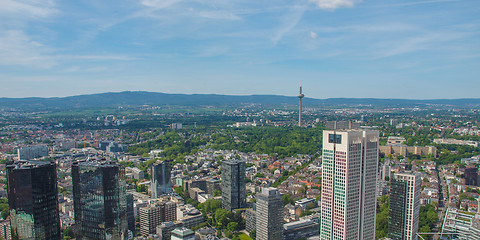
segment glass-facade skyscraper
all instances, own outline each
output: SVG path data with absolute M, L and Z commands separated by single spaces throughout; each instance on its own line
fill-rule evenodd
M 151 187 L 152 197 L 157 198 L 164 194 L 165 194 L 173 192 L 172 188 L 171 177 L 171 168 L 170 161 L 165 161 L 161 162 L 158 162 L 152 165 L 151 170 Z
M 391 188 L 388 227 L 388 236 L 393 240 L 414 240 L 419 239 L 417 235 L 419 222 L 420 196 L 421 192 L 421 177 L 413 172 L 403 172 L 394 174 L 394 176 L 391 182 Z
M 61 238 L 58 205 L 57 178 L 55 162 L 26 161 L 7 162 L 6 167 L 7 173 L 8 195 L 8 199 L 10 210 L 10 215 L 12 239 L 32 239 L 48 240 Z
M 76 239 L 84 240 L 97 239 L 126 239 L 128 235 L 127 208 L 125 174 L 123 168 L 116 164 L 105 161 L 80 161 L 72 164 L 72 173 L 75 221 L 75 229 Z
M 246 166 L 245 161 L 237 160 L 227 160 L 223 161 L 221 170 L 222 176 L 222 207 L 227 210 L 230 211 L 234 209 L 243 208 L 246 206 Z

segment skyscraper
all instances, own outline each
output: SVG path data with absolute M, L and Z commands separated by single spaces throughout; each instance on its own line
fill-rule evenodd
M 61 239 L 59 217 L 56 166 L 54 162 L 26 161 L 16 161 L 6 163 L 8 192 L 8 199 L 10 210 L 10 218 L 12 231 L 12 236 L 19 237 L 16 239 L 43 239 Z
M 171 170 L 170 161 L 164 161 L 162 162 L 156 162 L 156 163 L 152 165 L 151 172 L 152 175 L 151 180 L 151 186 L 152 196 L 153 198 L 157 198 L 164 194 L 171 193 L 172 191 L 171 174 Z
M 478 182 L 479 178 L 478 173 L 478 169 L 474 167 L 467 167 L 465 170 L 465 175 L 464 173 L 466 184 L 466 185 L 477 186 L 479 186 Z
M 376 179 L 378 163 L 378 150 L 379 132 L 375 130 L 347 129 L 338 129 L 336 130 L 327 130 L 323 132 L 323 161 L 321 209 L 320 230 L 320 238 L 325 240 L 348 239 L 364 239 L 373 240 L 375 236 L 376 190 Z
M 123 168 L 116 164 L 105 161 L 80 161 L 72 164 L 72 171 L 73 191 L 75 218 L 75 230 L 76 238 L 80 240 L 101 239 L 126 239 L 128 235 L 127 208 L 125 174 Z
M 415 240 L 419 238 L 417 236 L 419 220 L 420 199 L 421 177 L 411 172 L 396 173 L 391 182 L 391 189 L 390 202 L 389 215 L 388 234 L 391 239 L 396 240 Z
M 134 236 L 136 232 L 135 229 L 135 216 L 134 201 L 133 194 L 130 193 L 126 195 L 127 209 L 127 215 L 128 229 L 131 230 Z
M 283 203 L 280 192 L 275 188 L 263 188 L 261 193 L 257 194 L 256 215 L 256 240 L 283 240 Z
M 238 160 L 227 160 L 222 162 L 222 207 L 227 210 L 230 211 L 234 209 L 243 208 L 246 206 L 246 171 L 245 173 L 246 166 L 244 161 Z

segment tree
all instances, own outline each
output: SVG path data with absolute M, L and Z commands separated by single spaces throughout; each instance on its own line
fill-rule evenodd
M 230 222 L 229 224 L 228 222 L 227 229 L 228 230 L 232 232 L 235 232 L 236 231 L 238 227 L 238 223 L 236 222 Z
M 253 229 L 253 230 L 249 232 L 250 239 L 251 238 L 255 240 L 256 238 L 256 229 Z
M 71 228 L 67 228 L 63 230 L 62 233 L 62 239 L 65 240 L 69 240 L 73 238 L 74 238 L 74 234 L 72 229 Z
M 294 203 L 293 198 L 292 200 L 289 194 L 285 194 L 281 196 L 283 203 L 284 206 L 290 203 L 292 204 Z

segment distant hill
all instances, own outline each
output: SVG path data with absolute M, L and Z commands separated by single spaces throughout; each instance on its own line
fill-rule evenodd
M 263 95 L 234 96 L 230 95 L 200 94 L 172 94 L 138 91 L 125 91 L 127 92 L 106 93 L 83 95 L 65 97 L 41 98 L 0 98 L 0 109 L 5 108 L 11 108 L 28 111 L 51 110 L 59 110 L 85 108 L 98 108 L 124 106 L 134 106 L 151 105 L 155 106 L 166 105 L 201 106 L 207 105 L 218 106 L 227 106 L 254 103 L 255 104 L 278 105 L 294 105 L 298 104 L 298 98 L 293 96 Z M 304 98 L 305 106 L 360 105 L 385 106 L 411 106 L 433 104 L 463 106 L 476 106 L 480 105 L 480 99 L 446 99 L 424 100 L 394 99 L 352 98 L 336 98 L 324 99 Z

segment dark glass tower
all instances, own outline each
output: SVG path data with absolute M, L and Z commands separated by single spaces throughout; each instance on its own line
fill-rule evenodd
M 157 198 L 164 194 L 173 192 L 172 191 L 171 174 L 171 168 L 170 161 L 165 161 L 161 162 L 158 162 L 152 165 L 151 172 L 152 175 L 151 180 L 151 185 L 152 197 Z
M 125 175 L 123 168 L 119 165 L 104 161 L 82 161 L 72 164 L 72 173 L 75 221 L 75 228 L 76 238 L 81 240 L 100 239 L 126 239 L 128 235 L 127 208 Z
M 54 162 L 25 161 L 16 161 L 14 162 L 8 162 L 6 166 L 7 171 L 8 193 L 8 198 L 10 210 L 10 218 L 12 230 L 12 239 L 38 239 L 42 240 L 61 239 L 58 206 L 57 179 L 56 170 L 56 166 Z
M 222 163 L 222 207 L 227 210 L 230 211 L 234 209 L 242 208 L 246 207 L 246 184 L 245 173 L 246 166 L 244 161 L 236 160 L 227 160 Z
M 478 169 L 474 167 L 470 167 L 465 169 L 465 175 L 466 185 L 477 186 L 479 186 L 478 181 Z
M 418 233 L 421 186 L 421 177 L 414 172 L 404 172 L 400 173 L 396 173 L 391 182 L 390 206 L 389 211 L 389 237 L 394 240 L 414 240 L 418 239 L 417 233 Z
M 405 218 L 406 208 L 406 203 L 407 183 L 393 179 L 391 182 L 391 188 L 390 203 L 388 225 L 388 233 L 390 238 L 396 240 L 400 240 L 404 239 Z

